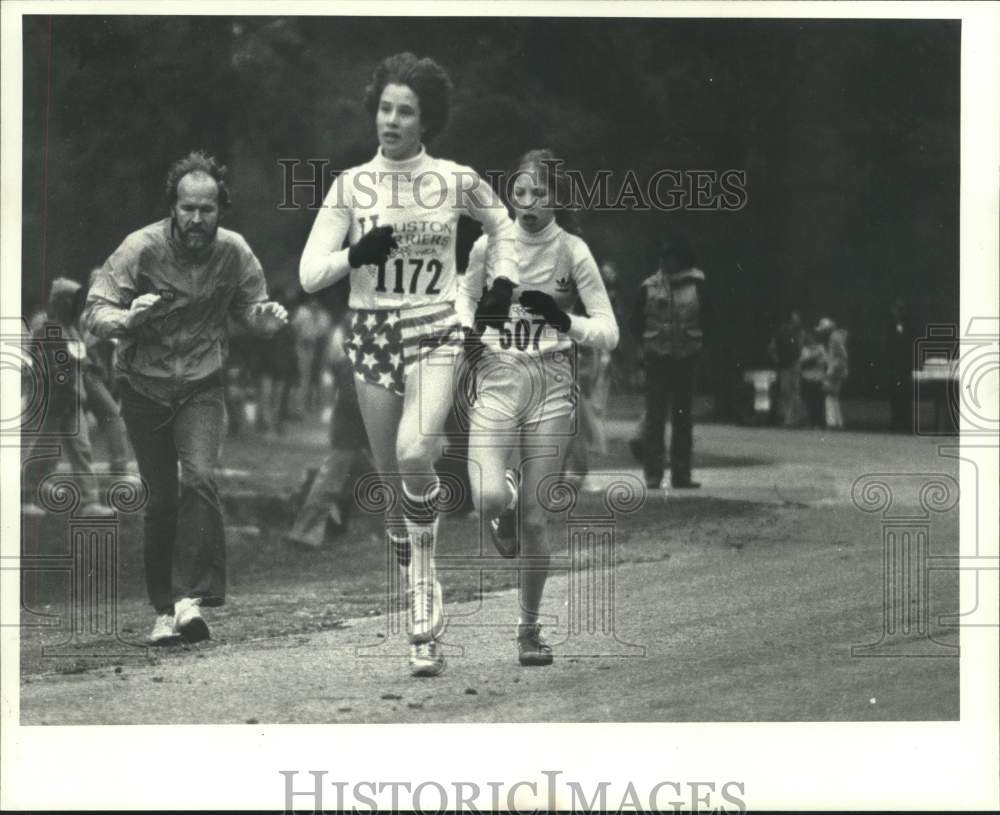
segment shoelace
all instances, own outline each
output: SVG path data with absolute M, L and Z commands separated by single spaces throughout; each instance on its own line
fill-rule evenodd
M 413 591 L 418 594 L 417 602 L 413 606 L 414 623 L 420 625 L 425 624 L 431 620 L 433 612 L 433 602 L 434 588 L 433 584 L 420 583 L 415 585 Z
M 417 658 L 428 659 L 436 659 L 436 644 L 432 639 L 431 641 L 420 643 L 414 646 L 414 654 Z

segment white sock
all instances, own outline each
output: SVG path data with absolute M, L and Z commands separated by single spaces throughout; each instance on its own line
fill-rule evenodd
M 411 586 L 419 582 L 432 582 L 436 577 L 434 565 L 434 553 L 438 524 L 437 512 L 432 508 L 439 489 L 438 481 L 421 496 L 414 496 L 403 482 L 403 500 L 406 517 L 405 522 L 410 541 L 411 554 L 409 576 Z

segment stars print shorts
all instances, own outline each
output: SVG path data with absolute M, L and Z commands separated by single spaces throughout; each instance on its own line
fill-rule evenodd
M 413 364 L 434 350 L 444 347 L 456 355 L 461 349 L 463 334 L 453 303 L 439 303 L 406 309 L 376 310 L 356 309 L 351 324 L 351 330 L 344 347 L 351 360 L 356 378 L 386 388 L 399 395 L 403 396 L 408 371 Z

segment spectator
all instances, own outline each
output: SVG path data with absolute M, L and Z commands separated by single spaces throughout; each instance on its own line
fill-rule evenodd
M 330 534 L 345 532 L 353 499 L 353 488 L 357 478 L 375 467 L 369 452 L 366 430 L 360 413 L 351 359 L 342 348 L 353 316 L 348 310 L 333 327 L 330 355 L 335 397 L 330 423 L 330 452 L 318 470 L 311 470 L 306 482 L 306 496 L 296 515 L 292 528 L 285 536 L 286 542 L 309 549 L 322 548 Z
M 115 360 L 117 352 L 115 339 L 102 339 L 81 327 L 80 331 L 87 351 L 83 377 L 87 408 L 97 420 L 97 427 L 105 436 L 108 449 L 110 472 L 121 474 L 127 472 L 130 459 L 125 425 L 121 415 L 117 395 L 117 382 L 114 373 Z M 91 271 L 89 284 L 93 285 L 100 268 Z
M 779 394 L 778 403 L 779 420 L 784 427 L 795 427 L 799 425 L 801 417 L 800 362 L 803 338 L 803 332 L 800 315 L 793 309 L 785 321 L 780 325 L 772 338 L 768 347 L 769 355 L 777 370 Z
M 227 436 L 236 437 L 241 435 L 248 420 L 249 391 L 251 387 L 251 373 L 258 348 L 252 332 L 230 315 L 227 319 L 228 351 L 224 368 L 224 398 L 226 409 L 226 418 Z
M 814 332 L 807 330 L 804 334 L 804 342 L 800 358 L 801 378 L 801 394 L 806 410 L 807 425 L 811 428 L 825 428 L 824 382 L 826 377 L 827 362 L 826 350 L 823 344 Z
M 609 395 L 628 392 L 629 374 L 629 356 L 620 344 L 608 354 L 603 355 L 607 360 L 599 374 L 595 389 L 595 406 L 600 417 L 606 413 Z M 616 321 L 619 326 L 625 325 L 627 321 L 623 308 L 620 275 L 616 264 L 609 260 L 599 268 L 610 300 Z
M 663 436 L 668 403 L 671 409 L 671 448 L 670 457 L 671 483 L 674 488 L 696 488 L 701 485 L 691 479 L 693 436 L 692 415 L 695 368 L 702 346 L 707 304 L 704 297 L 704 272 L 696 266 L 696 258 L 689 240 L 681 234 L 672 234 L 660 242 L 659 271 L 642 282 L 635 318 L 637 340 L 641 341 L 646 374 L 646 388 L 643 454 L 645 476 L 648 489 L 659 489 L 663 475 L 665 455 Z
M 330 316 L 315 296 L 307 296 L 296 309 L 291 321 L 295 339 L 300 379 L 298 407 L 302 413 L 317 413 L 320 408 L 322 380 L 325 354 L 327 349 L 332 323 Z
M 848 375 L 847 331 L 837 327 L 832 319 L 824 316 L 816 327 L 816 334 L 825 341 L 827 356 L 826 376 L 824 380 L 826 427 L 832 429 L 844 429 L 840 398 L 841 388 Z
M 84 374 L 87 363 L 87 352 L 77 324 L 85 293 L 79 282 L 58 276 L 51 285 L 45 323 L 36 320 L 33 349 L 40 352 L 40 358 L 36 357 L 46 387 L 41 423 L 37 431 L 26 445 L 22 478 L 22 504 L 25 515 L 41 516 L 45 512 L 36 500 L 43 481 L 55 471 L 59 460 L 59 455 L 38 454 L 37 447 L 44 443 L 57 446 L 70 462 L 72 474 L 79 485 L 85 515 L 113 515 L 113 509 L 98 502 L 98 493 L 93 471 L 88 425 L 83 407 L 85 397 Z
M 295 331 L 291 324 L 286 324 L 270 338 L 254 337 L 255 352 L 253 362 L 257 383 L 258 403 L 256 421 L 258 430 L 283 436 L 289 415 L 290 392 L 301 381 Z M 287 289 L 278 289 L 274 299 L 290 311 L 293 306 Z

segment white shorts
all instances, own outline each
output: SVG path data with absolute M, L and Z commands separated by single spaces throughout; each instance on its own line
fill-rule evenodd
M 578 396 L 571 350 L 558 350 L 539 355 L 485 353 L 476 368 L 476 391 L 471 413 L 472 425 L 475 429 L 499 432 L 528 428 L 550 419 L 572 415 Z

